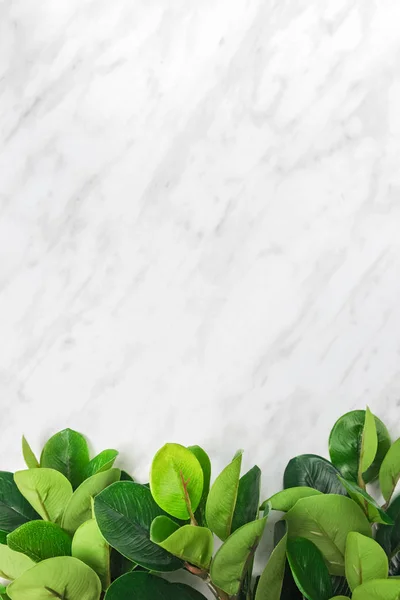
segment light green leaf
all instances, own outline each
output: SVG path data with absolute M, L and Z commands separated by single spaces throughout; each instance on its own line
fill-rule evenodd
M 7 588 L 8 595 L 13 600 L 48 600 L 55 598 L 70 600 L 99 600 L 101 592 L 101 583 L 95 572 L 81 561 L 73 557 L 57 557 L 42 561 L 27 571 Z
M 287 542 L 287 555 L 291 570 L 297 586 L 303 595 L 309 600 L 329 600 L 333 593 L 332 585 L 329 573 L 323 557 L 319 549 L 310 540 L 303 538 L 289 538 Z
M 159 516 L 152 522 L 150 533 L 150 539 L 167 551 L 181 559 L 204 570 L 207 570 L 211 561 L 213 550 L 213 537 L 211 532 L 208 528 L 189 525 L 179 526 L 166 516 Z
M 107 592 L 104 600 L 206 600 L 204 596 L 196 590 L 182 583 L 171 583 L 155 575 L 144 572 L 132 572 L 124 575 L 112 583 Z
M 241 583 L 246 573 L 246 569 L 256 550 L 264 530 L 267 518 L 264 518 L 244 525 L 233 533 L 218 550 L 211 564 L 210 576 L 214 584 L 225 592 L 230 596 L 236 595 L 239 591 Z
M 12 549 L 18 552 L 22 552 L 36 562 L 58 556 L 71 556 L 71 540 L 68 534 L 56 524 L 48 521 L 37 520 L 26 523 L 8 535 L 7 540 L 8 546 Z
M 273 551 L 261 576 L 258 584 L 256 593 L 255 600 L 280 600 L 281 596 L 283 582 L 285 571 L 287 538 L 287 534 L 285 534 L 277 545 Z
M 38 514 L 27 501 L 18 489 L 14 479 L 14 474 L 9 472 L 0 471 L 0 530 L 4 532 L 11 532 L 22 524 L 31 520 L 40 518 Z
M 233 532 L 241 527 L 248 522 L 253 521 L 258 517 L 260 496 L 261 471 L 258 466 L 255 466 L 242 476 L 239 481 L 237 498 L 232 521 L 231 531 Z
M 347 580 L 352 591 L 354 591 L 356 587 L 373 579 L 385 579 L 388 575 L 388 560 L 384 551 L 378 543 L 374 540 L 355 532 L 350 532 L 347 537 L 345 556 L 345 571 Z
M 359 477 L 362 478 L 362 474 L 367 471 L 374 461 L 377 452 L 378 446 L 377 430 L 376 427 L 375 418 L 368 407 L 367 408 L 365 414 L 365 419 L 361 442 L 361 446 L 359 468 Z
M 156 454 L 151 467 L 150 478 L 150 488 L 154 499 L 161 508 L 172 516 L 184 520 L 192 517 L 200 502 L 203 490 L 204 478 L 202 467 L 193 452 L 181 445 L 168 443 L 164 445 Z
M 16 472 L 14 476 L 15 483 L 22 494 L 31 505 L 43 519 L 57 523 L 60 522 L 65 508 L 72 495 L 72 487 L 69 481 L 58 471 L 48 468 L 36 468 Z
M 348 497 L 337 495 L 322 495 L 300 499 L 291 510 L 286 514 L 285 518 L 288 525 L 288 538 L 303 537 L 313 542 L 322 553 L 332 575 L 344 575 L 344 559 L 346 539 L 349 532 L 356 531 L 365 535 L 371 537 L 371 529 L 368 520 L 358 505 Z
M 23 435 L 22 440 L 22 450 L 24 459 L 26 464 L 28 468 L 37 468 L 40 466 L 38 460 L 35 455 L 25 437 Z
M 312 496 L 321 495 L 321 492 L 313 488 L 303 486 L 288 488 L 277 493 L 268 499 L 264 501 L 259 510 L 264 510 L 267 504 L 270 503 L 272 509 L 285 512 L 289 511 L 296 503 L 300 499 Z
M 103 490 L 115 482 L 119 481 L 120 475 L 120 469 L 113 468 L 106 471 L 95 474 L 84 481 L 75 491 L 71 497 L 66 507 L 62 521 L 62 527 L 72 535 L 80 525 L 92 517 L 92 499 Z
M 99 472 L 106 471 L 112 467 L 118 455 L 118 451 L 113 449 L 108 449 L 101 452 L 90 461 L 87 466 L 85 472 L 85 479 L 94 475 Z
M 352 596 L 352 600 L 398 600 L 400 596 L 400 580 L 393 578 L 391 579 L 375 579 L 359 586 L 355 589 Z
M 382 463 L 379 474 L 379 481 L 382 494 L 386 501 L 389 503 L 400 477 L 400 438 L 393 443 L 393 444 L 389 449 Z
M 339 476 L 340 481 L 346 489 L 351 498 L 357 503 L 366 515 L 368 519 L 371 523 L 382 523 L 386 525 L 393 525 L 393 521 L 390 517 L 367 492 L 358 486 L 358 485 Z
M 79 433 L 68 428 L 52 436 L 44 446 L 41 456 L 40 466 L 42 467 L 54 469 L 61 472 L 71 483 L 75 490 L 85 478 L 85 473 L 89 460 L 89 453 L 87 443 L 84 437 Z
M 242 458 L 242 454 L 238 454 L 228 466 L 219 474 L 210 490 L 206 506 L 206 521 L 209 528 L 222 540 L 226 540 L 231 532 L 233 516 L 236 504 L 239 482 Z
M 332 493 L 346 495 L 346 492 L 337 479 L 339 472 L 329 461 L 317 455 L 309 454 L 304 454 L 293 458 L 289 462 L 284 473 L 284 489 L 304 486 L 315 489 L 325 494 Z
M 14 551 L 7 546 L 2 544 L 0 547 L 0 576 L 7 580 L 14 580 L 21 576 L 24 572 L 32 567 L 35 563 L 27 556 L 19 552 Z
M 198 523 L 202 525 L 206 526 L 205 513 L 205 508 L 208 495 L 210 487 L 211 469 L 211 464 L 209 456 L 207 454 L 200 446 L 194 445 L 187 448 L 195 455 L 199 462 L 201 466 L 203 473 L 203 490 L 201 499 L 197 509 L 195 513 L 195 517 Z
M 90 519 L 81 525 L 76 531 L 72 541 L 72 556 L 76 557 L 89 566 L 96 572 L 101 581 L 103 590 L 107 590 L 111 582 L 110 577 L 110 550 L 108 545 L 101 534 L 97 523 L 95 519 Z

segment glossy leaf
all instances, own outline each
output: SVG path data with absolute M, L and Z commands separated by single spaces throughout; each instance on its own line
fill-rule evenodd
M 346 492 L 337 477 L 339 473 L 337 469 L 327 460 L 319 456 L 311 454 L 304 454 L 296 457 L 290 460 L 284 472 L 284 489 L 302 486 L 313 488 L 325 494 L 339 494 L 346 495 Z
M 353 591 L 352 600 L 397 600 L 400 596 L 400 580 L 394 579 L 375 579 L 359 586 Z
M 155 502 L 149 489 L 145 486 L 132 482 L 125 481 L 116 483 L 105 490 L 96 497 L 94 502 L 95 514 L 101 533 L 110 545 L 130 560 L 150 570 L 159 571 L 172 571 L 182 567 L 182 562 L 150 540 L 150 530 L 153 520 L 157 517 L 165 514 Z
M 150 536 L 151 541 L 157 544 L 175 556 L 183 560 L 204 570 L 207 570 L 210 564 L 213 552 L 213 537 L 211 532 L 208 528 L 189 525 L 185 525 L 180 527 L 168 517 L 164 516 L 158 516 L 151 525 Z
M 287 542 L 287 555 L 292 573 L 298 588 L 308 600 L 329 600 L 333 594 L 332 585 L 329 573 L 323 557 L 319 549 L 310 540 L 303 538 L 289 538 Z
M 92 499 L 96 497 L 99 493 L 112 484 L 119 481 L 120 475 L 119 469 L 113 468 L 106 471 L 98 473 L 87 479 L 75 490 L 68 503 L 65 510 L 62 522 L 62 527 L 72 535 L 77 530 L 79 526 L 92 517 Z
M 110 587 L 107 592 L 104 600 L 206 600 L 204 596 L 196 590 L 184 584 L 178 583 L 171 583 L 155 575 L 144 572 L 132 572 L 124 575 L 115 581 Z
M 255 466 L 240 478 L 238 488 L 237 498 L 232 521 L 231 531 L 233 532 L 247 523 L 253 521 L 258 517 L 260 497 L 261 471 L 258 466 Z
M 8 594 L 12 600 L 48 600 L 52 597 L 69 600 L 99 600 L 101 591 L 101 583 L 96 573 L 81 561 L 73 557 L 57 557 L 42 561 L 27 571 L 7 588 Z
M 378 543 L 374 540 L 355 532 L 351 532 L 347 535 L 345 558 L 345 568 L 346 578 L 352 591 L 354 591 L 356 587 L 373 579 L 385 579 L 388 575 L 388 560 L 386 554 Z
M 378 442 L 376 425 L 374 416 L 368 407 L 367 408 L 365 414 L 364 428 L 362 434 L 360 455 L 359 468 L 359 472 L 360 476 L 367 471 L 374 461 L 378 447 Z
M 39 515 L 27 501 L 19 490 L 15 482 L 13 473 L 0 471 L 0 530 L 7 532 L 11 532 L 22 524 L 34 519 L 40 519 Z
M 302 486 L 285 489 L 277 493 L 268 499 L 261 505 L 260 510 L 263 510 L 269 501 L 272 509 L 285 512 L 289 511 L 296 503 L 300 499 L 321 494 L 321 492 L 313 488 Z
M 371 533 L 370 525 L 366 517 L 358 505 L 352 499 L 339 495 L 320 495 L 299 500 L 291 510 L 285 516 L 288 526 L 288 534 L 289 538 L 303 537 L 313 542 L 322 553 L 332 575 L 344 575 L 344 559 L 346 539 L 349 532 L 356 531 L 370 537 Z
M 376 540 L 382 547 L 389 558 L 389 574 L 392 576 L 400 576 L 400 495 L 393 500 L 387 510 L 388 516 L 393 519 L 394 525 L 392 526 L 383 525 L 379 524 L 376 531 Z
M 152 463 L 150 475 L 150 487 L 154 499 L 164 511 L 177 518 L 185 520 L 191 517 L 190 513 L 196 510 L 202 497 L 204 480 L 203 471 L 200 463 L 192 451 L 178 444 L 165 444 L 156 454 Z
M 332 463 L 338 468 L 345 479 L 350 480 L 357 481 L 359 468 L 362 437 L 365 421 L 365 410 L 356 410 L 348 413 L 338 419 L 331 432 L 329 440 L 329 450 Z M 390 437 L 386 428 L 382 422 L 375 416 L 376 429 L 378 440 L 378 446 L 375 458 L 372 464 L 369 468 L 363 475 L 363 480 L 367 483 L 375 479 L 378 475 L 380 466 L 390 446 Z
M 21 576 L 24 572 L 32 567 L 35 563 L 27 556 L 19 552 L 14 551 L 5 545 L 0 545 L 0 576 L 7 580 L 14 580 Z
M 236 455 L 232 462 L 219 474 L 211 488 L 208 497 L 206 507 L 206 519 L 208 527 L 222 540 L 226 540 L 230 534 L 232 529 L 232 522 L 237 499 L 242 458 L 242 453 Z
M 81 484 L 85 477 L 85 473 L 89 460 L 89 453 L 87 443 L 84 437 L 79 433 L 68 428 L 55 434 L 48 440 L 43 449 L 40 462 L 41 467 L 54 469 L 62 473 L 71 483 L 74 490 Z
M 400 478 L 400 438 L 393 443 L 393 444 L 389 449 L 381 465 L 379 475 L 379 481 L 382 494 L 386 501 L 389 502 L 392 496 L 396 486 Z
M 194 445 L 187 448 L 195 455 L 199 462 L 201 466 L 203 473 L 203 490 L 201 499 L 196 511 L 195 515 L 197 522 L 201 525 L 206 525 L 205 512 L 205 508 L 208 495 L 210 487 L 211 471 L 211 464 L 209 456 L 207 454 L 200 446 Z
M 361 508 L 371 523 L 382 523 L 388 525 L 392 525 L 393 521 L 387 514 L 370 495 L 356 484 L 343 478 L 339 477 L 340 481 L 346 489 L 349 495 Z
M 72 488 L 70 482 L 58 471 L 48 468 L 35 468 L 16 472 L 14 476 L 15 483 L 22 494 L 31 505 L 44 520 L 51 521 L 56 523 L 60 523 L 65 507 L 72 495 Z
M 118 455 L 118 451 L 113 449 L 108 449 L 101 452 L 91 460 L 87 465 L 85 472 L 85 479 L 94 475 L 100 472 L 106 471 L 112 467 Z
M 36 520 L 23 525 L 8 535 L 7 542 L 9 547 L 17 552 L 21 552 L 30 557 L 33 561 L 38 562 L 50 558 L 58 556 L 71 556 L 71 537 L 58 525 L 48 521 Z
M 23 435 L 22 440 L 22 450 L 24 459 L 26 464 L 28 468 L 36 468 L 40 467 L 39 462 L 31 448 L 25 437 Z
M 216 554 L 211 564 L 210 576 L 214 584 L 230 596 L 234 596 L 238 593 L 241 582 L 246 572 L 246 568 L 253 557 L 263 533 L 266 523 L 266 517 L 249 523 L 243 526 L 232 534 L 229 537 L 219 549 Z
M 261 576 L 258 584 L 256 593 L 255 600 L 280 600 L 281 596 L 283 581 L 285 572 L 287 537 L 286 533 L 273 551 Z
M 76 557 L 93 569 L 99 577 L 102 584 L 103 591 L 107 589 L 111 583 L 110 574 L 110 552 L 109 547 L 100 532 L 99 528 L 95 519 L 90 519 L 81 525 L 76 531 L 72 541 L 72 556 Z

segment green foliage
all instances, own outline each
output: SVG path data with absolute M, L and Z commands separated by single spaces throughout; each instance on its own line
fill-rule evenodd
M 74 490 L 81 484 L 85 477 L 85 471 L 89 462 L 89 452 L 86 440 L 80 433 L 70 429 L 66 429 L 51 437 L 45 445 L 41 455 L 40 466 L 46 468 L 50 468 L 61 472 L 71 483 Z
M 153 600 L 205 600 L 205 598 L 201 593 L 186 585 L 175 583 L 170 583 L 153 574 L 141 572 L 133 572 L 125 575 L 116 580 L 110 587 L 105 596 L 105 600 L 140 600 L 144 599 Z
M 36 562 L 39 562 L 46 559 L 59 556 L 67 556 L 71 555 L 71 537 L 58 525 L 48 521 L 36 520 L 23 525 L 7 536 L 7 543 L 10 548 L 26 555 Z
M 339 471 L 327 460 L 319 456 L 311 454 L 304 454 L 296 457 L 290 460 L 284 472 L 284 489 L 304 486 L 318 490 L 322 493 L 329 494 L 329 493 L 346 495 L 346 491 L 338 480 Z
M 388 577 L 388 560 L 386 555 L 380 545 L 374 540 L 355 532 L 350 532 L 347 537 L 346 543 L 345 566 L 346 577 L 352 592 L 360 585 L 374 579 L 384 579 Z
M 285 534 L 273 551 L 269 560 L 260 578 L 257 588 L 255 600 L 280 600 L 285 572 L 287 540 L 287 534 Z
M 25 523 L 31 520 L 40 518 L 38 514 L 20 492 L 14 480 L 14 476 L 11 472 L 0 471 L 0 529 L 4 532 L 10 532 Z
M 66 477 L 56 470 L 48 468 L 35 468 L 16 472 L 14 476 L 15 482 L 19 490 L 26 499 L 42 518 L 42 519 L 56 523 L 61 522 L 65 507 L 72 496 L 72 486 Z
M 323 556 L 320 551 L 310 540 L 300 537 L 287 540 L 287 555 L 292 573 L 298 587 L 302 594 L 309 600 L 329 600 L 333 592 L 331 579 Z

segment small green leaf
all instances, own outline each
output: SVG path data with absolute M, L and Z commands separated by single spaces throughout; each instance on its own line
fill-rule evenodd
M 206 507 L 206 520 L 209 528 L 222 540 L 226 540 L 231 532 L 233 516 L 236 504 L 239 482 L 242 458 L 242 454 L 238 454 L 228 466 L 219 474 L 211 488 L 208 497 Z
M 329 600 L 333 594 L 332 585 L 329 573 L 323 557 L 319 549 L 309 540 L 301 537 L 287 540 L 287 555 L 293 576 L 298 588 L 308 600 Z
M 386 513 L 368 493 L 356 484 L 339 476 L 340 481 L 346 489 L 349 495 L 360 507 L 366 515 L 368 519 L 371 523 L 382 523 L 386 525 L 393 525 L 393 521 Z
M 89 566 L 96 572 L 101 581 L 103 590 L 107 590 L 111 582 L 110 575 L 110 552 L 109 547 L 100 532 L 99 528 L 95 519 L 90 519 L 81 525 L 76 531 L 72 541 L 72 556 L 76 557 Z
M 87 466 L 85 472 L 85 479 L 94 475 L 100 472 L 106 471 L 112 467 L 119 453 L 115 450 L 112 449 L 108 449 L 101 452 L 90 461 Z
M 107 592 L 104 600 L 206 600 L 204 596 L 196 590 L 184 584 L 178 583 L 171 583 L 155 575 L 144 572 L 132 572 L 124 575 L 112 583 Z
M 232 521 L 231 531 L 233 532 L 251 521 L 253 521 L 258 517 L 260 496 L 261 471 L 258 466 L 255 466 L 239 479 L 239 483 L 236 503 Z
M 85 478 L 85 473 L 89 460 L 89 453 L 87 443 L 84 437 L 79 433 L 70 429 L 66 429 L 52 436 L 44 446 L 41 456 L 40 466 L 42 467 L 54 469 L 62 473 L 71 483 L 75 490 Z
M 24 572 L 32 567 L 35 563 L 27 556 L 19 552 L 14 551 L 5 545 L 0 545 L 0 576 L 7 580 L 14 580 L 21 576 Z
M 388 560 L 386 554 L 377 542 L 370 538 L 355 532 L 351 532 L 347 535 L 345 558 L 345 567 L 346 577 L 351 590 L 354 591 L 356 587 L 373 579 L 385 579 L 388 575 Z
M 359 466 L 359 476 L 362 480 L 362 474 L 367 471 L 374 461 L 377 452 L 378 446 L 377 430 L 374 416 L 368 407 L 366 408 L 364 426 L 362 435 Z
M 211 579 L 216 586 L 225 592 L 230 596 L 236 595 L 239 591 L 241 583 L 246 573 L 246 568 L 253 557 L 263 533 L 267 519 L 264 518 L 259 520 L 251 522 L 243 526 L 232 534 L 229 537 L 219 549 L 216 554 L 212 562 L 210 573 Z
M 37 468 L 40 466 L 38 460 L 35 455 L 25 437 L 23 435 L 22 440 L 22 450 L 24 459 L 26 464 L 28 468 Z
M 4 532 L 10 532 L 28 521 L 40 518 L 38 514 L 32 507 L 20 492 L 15 482 L 13 473 L 0 471 L 0 530 Z
M 294 487 L 283 490 L 277 493 L 268 499 L 261 505 L 260 510 L 264 510 L 265 506 L 270 503 L 272 509 L 285 512 L 289 511 L 296 503 L 300 499 L 321 494 L 321 492 L 313 488 L 302 486 Z
M 71 540 L 68 534 L 56 524 L 48 521 L 36 520 L 38 521 L 32 521 L 21 526 L 13 532 L 8 535 L 7 540 L 8 546 L 15 551 L 20 552 L 30 557 L 33 561 L 38 562 L 50 558 L 58 556 L 71 556 Z
M 393 443 L 393 444 L 389 449 L 382 463 L 379 474 L 379 481 L 382 494 L 386 501 L 389 503 L 400 477 L 400 438 Z
M 71 497 L 66 507 L 62 521 L 62 527 L 72 535 L 77 530 L 79 526 L 92 517 L 92 499 L 96 497 L 99 493 L 112 484 L 120 480 L 120 469 L 113 468 L 106 471 L 97 473 L 84 481 L 75 491 Z
M 327 460 L 319 456 L 311 454 L 304 454 L 296 457 L 290 460 L 284 472 L 284 489 L 304 486 L 313 488 L 325 494 L 339 494 L 346 495 L 346 492 L 340 483 L 337 478 L 338 470 Z
M 213 537 L 211 532 L 208 528 L 189 525 L 179 526 L 166 516 L 158 516 L 151 525 L 150 536 L 151 541 L 157 544 L 175 556 L 183 560 L 204 570 L 207 570 L 211 561 L 213 550 Z
M 99 600 L 101 592 L 101 583 L 95 572 L 81 561 L 73 557 L 55 557 L 40 562 L 25 572 L 6 589 L 11 600 L 47 600 L 54 598 L 69 600 Z
M 191 518 L 198 506 L 202 496 L 204 479 L 202 467 L 192 451 L 178 444 L 165 444 L 156 454 L 153 460 L 150 475 L 150 487 L 154 499 L 161 508 L 172 516 L 184 520 Z
M 48 468 L 43 468 L 37 469 L 36 468 L 16 472 L 14 476 L 15 483 L 22 494 L 31 505 L 43 519 L 57 523 L 60 522 L 65 508 L 72 495 L 72 488 L 70 482 L 58 471 Z
M 206 452 L 199 446 L 195 445 L 196 446 L 189 446 L 188 449 L 195 455 L 199 462 L 201 466 L 203 473 L 203 490 L 201 499 L 197 509 L 195 513 L 195 517 L 199 524 L 206 526 L 205 513 L 205 508 L 208 495 L 210 487 L 211 469 L 211 464 L 210 459 Z
M 285 534 L 274 549 L 260 578 L 257 588 L 255 600 L 281 600 L 281 595 L 283 582 L 285 571 L 287 538 L 287 534 Z
M 359 586 L 355 589 L 352 596 L 352 600 L 398 600 L 400 593 L 400 580 L 392 579 L 375 579 Z

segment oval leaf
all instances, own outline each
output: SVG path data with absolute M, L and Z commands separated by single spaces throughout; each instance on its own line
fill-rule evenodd
M 153 521 L 150 532 L 150 539 L 167 551 L 181 559 L 204 570 L 208 569 L 211 561 L 213 550 L 213 537 L 211 532 L 208 528 L 200 527 L 195 527 L 191 525 L 178 526 L 166 516 L 159 516 Z
M 258 584 L 256 593 L 255 600 L 280 600 L 281 596 L 283 581 L 285 573 L 287 537 L 287 534 L 285 534 L 273 551 L 261 576 Z
M 71 557 L 57 557 L 42 561 L 27 571 L 7 588 L 7 592 L 12 600 L 26 600 L 30 598 L 37 600 L 48 600 L 52 597 L 69 600 L 99 600 L 101 591 L 101 583 L 95 572 L 78 559 Z
M 260 496 L 261 471 L 258 466 L 255 466 L 239 479 L 237 498 L 232 521 L 231 531 L 233 532 L 247 523 L 253 521 L 258 517 Z
M 354 483 L 343 478 L 339 477 L 340 481 L 346 489 L 349 495 L 360 507 L 366 515 L 368 519 L 371 523 L 382 523 L 388 525 L 393 525 L 393 521 L 387 514 L 367 492 Z
M 150 486 L 153 497 L 157 503 L 164 511 L 177 518 L 184 520 L 192 517 L 200 502 L 202 496 L 204 479 L 202 467 L 194 454 L 188 449 L 178 444 L 165 444 L 156 454 L 153 460 L 150 475 Z
M 211 579 L 216 586 L 225 592 L 230 596 L 236 595 L 239 591 L 242 580 L 246 573 L 246 569 L 256 550 L 264 530 L 266 523 L 266 517 L 265 518 L 246 524 L 232 534 L 218 550 L 212 562 L 210 573 Z
M 365 410 L 357 410 L 347 413 L 338 419 L 331 432 L 329 440 L 329 451 L 332 462 L 340 471 L 343 477 L 347 480 L 357 481 L 359 470 L 361 447 L 365 421 Z M 378 440 L 378 445 L 376 455 L 372 464 L 369 468 L 363 475 L 363 480 L 367 483 L 375 479 L 378 475 L 380 466 L 390 446 L 390 437 L 386 428 L 382 422 L 375 416 L 376 431 Z
M 58 471 L 48 468 L 35 469 L 35 468 L 16 472 L 14 478 L 16 484 L 19 490 L 41 517 L 45 520 L 55 522 L 60 522 L 65 508 L 72 495 L 72 488 L 70 482 Z
M 400 593 L 400 580 L 392 579 L 381 579 L 383 580 L 376 579 L 359 586 L 355 589 L 352 596 L 352 600 L 398 600 Z
M 39 467 L 39 463 L 35 455 L 25 437 L 23 435 L 22 440 L 22 450 L 24 459 L 26 464 L 28 468 L 37 468 Z
M 288 538 L 303 537 L 313 542 L 322 553 L 332 575 L 344 575 L 344 560 L 346 539 L 349 532 L 356 531 L 370 537 L 371 529 L 368 521 L 364 514 L 357 504 L 350 498 L 338 495 L 320 495 L 299 500 L 291 510 L 285 516 L 288 526 Z
M 107 471 L 98 473 L 87 479 L 75 490 L 68 503 L 65 510 L 62 522 L 62 527 L 72 535 L 77 530 L 79 526 L 92 517 L 92 499 L 96 497 L 99 493 L 112 484 L 118 481 L 120 477 L 120 473 L 119 469 L 112 468 Z
M 82 524 L 76 531 L 72 541 L 72 555 L 91 567 L 98 575 L 102 584 L 103 590 L 107 590 L 111 582 L 110 577 L 110 552 L 109 547 L 100 532 L 99 528 L 95 519 L 92 519 Z
M 38 562 L 50 558 L 58 556 L 71 556 L 71 540 L 69 535 L 56 524 L 48 521 L 37 520 L 26 523 L 7 536 L 7 543 L 10 548 L 18 552 L 21 552 L 30 557 L 33 561 Z
M 374 540 L 355 532 L 350 532 L 347 536 L 345 558 L 345 567 L 346 577 L 351 590 L 354 591 L 356 587 L 373 579 L 383 579 L 388 577 L 388 560 L 385 553 L 378 543 Z
M 310 540 L 303 538 L 289 538 L 287 542 L 287 555 L 292 573 L 298 588 L 308 600 L 329 600 L 333 594 L 332 585 L 329 573 L 323 557 L 319 549 Z
M 119 453 L 115 450 L 111 449 L 108 449 L 101 452 L 90 461 L 87 466 L 85 472 L 85 479 L 94 475 L 100 472 L 106 471 L 112 467 Z
M 150 490 L 145 486 L 131 482 L 126 481 L 116 483 L 105 490 L 96 497 L 94 502 L 95 514 L 101 533 L 110 545 L 130 560 L 150 570 L 159 571 L 172 571 L 182 567 L 182 562 L 150 540 L 150 530 L 153 520 L 157 517 L 164 514 L 152 497 Z
M 39 514 L 37 513 L 20 492 L 15 482 L 13 473 L 2 471 L 0 473 L 0 530 L 4 532 L 10 532 L 26 522 L 40 518 Z
M 203 490 L 201 499 L 197 509 L 195 513 L 195 517 L 198 523 L 202 525 L 206 526 L 205 512 L 205 508 L 208 495 L 210 487 L 211 471 L 211 463 L 209 457 L 205 451 L 200 447 L 200 446 L 194 445 L 196 446 L 189 446 L 188 449 L 195 455 L 199 462 L 201 466 L 203 473 Z
M 285 512 L 289 511 L 296 503 L 300 499 L 312 496 L 320 495 L 322 492 L 310 487 L 301 486 L 299 487 L 294 487 L 283 490 L 277 493 L 267 500 L 261 505 L 260 510 L 264 510 L 267 504 L 270 503 L 272 509 Z
M 393 444 L 389 449 L 381 465 L 379 473 L 379 481 L 382 494 L 386 501 L 389 503 L 400 477 L 400 438 L 393 443 Z
M 346 495 L 346 492 L 336 477 L 340 472 L 327 460 L 317 455 L 309 454 L 305 454 L 296 457 L 290 460 L 284 472 L 284 489 L 295 487 L 304 486 L 316 489 L 322 493 L 328 494 L 332 493 Z
M 5 545 L 0 545 L 0 576 L 7 580 L 13 580 L 18 578 L 35 564 L 29 557 L 19 552 L 14 551 Z
M 89 462 L 89 453 L 87 443 L 84 437 L 79 433 L 68 428 L 52 436 L 45 445 L 42 452 L 40 464 L 41 467 L 54 469 L 62 473 L 71 483 L 74 490 L 83 482 L 85 475 L 85 471 Z
M 226 540 L 231 532 L 233 516 L 236 504 L 239 482 L 242 457 L 242 453 L 236 455 L 232 462 L 219 474 L 210 490 L 206 505 L 206 519 L 208 527 L 222 540 Z
M 124 575 L 118 579 L 111 585 L 106 594 L 105 600 L 198 600 L 205 600 L 205 597 L 198 591 L 184 584 L 171 583 L 155 575 L 143 572 L 132 572 Z

